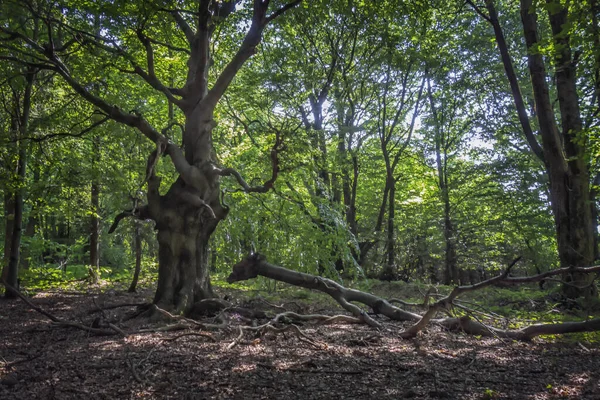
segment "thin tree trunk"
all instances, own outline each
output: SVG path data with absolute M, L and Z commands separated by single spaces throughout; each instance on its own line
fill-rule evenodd
M 22 140 L 19 144 L 18 175 L 21 187 L 15 191 L 13 231 L 10 246 L 10 253 L 9 262 L 7 266 L 6 282 L 13 287 L 18 288 L 18 270 L 20 257 L 22 230 L 24 194 L 24 189 L 23 185 L 25 178 L 27 151 L 26 153 L 25 144 Z M 5 295 L 6 298 L 14 298 L 17 296 L 8 290 Z
M 14 197 L 12 193 L 5 193 L 4 198 L 4 215 L 5 225 L 4 250 L 3 259 L 2 278 L 7 280 L 8 269 L 9 259 L 10 261 L 11 248 L 12 236 L 14 228 Z
M 31 107 L 33 83 L 35 78 L 35 72 L 31 69 L 26 72 L 25 77 L 26 86 L 23 95 L 23 101 L 21 105 L 17 105 L 15 98 L 15 111 L 21 108 L 21 112 L 18 116 L 18 158 L 17 175 L 19 187 L 15 190 L 14 199 L 14 212 L 13 231 L 10 246 L 10 255 L 6 275 L 6 282 L 13 287 L 18 288 L 18 272 L 21 248 L 22 225 L 23 217 L 23 210 L 25 190 L 25 178 L 27 165 L 28 143 L 24 138 L 28 132 L 28 127 Z M 8 290 L 5 295 L 8 298 L 13 298 L 17 296 Z
M 390 170 L 387 178 L 389 182 L 388 207 L 388 211 L 386 229 L 386 242 L 385 265 L 381 275 L 380 279 L 385 280 L 394 280 L 397 274 L 395 262 L 395 226 L 394 222 L 395 216 L 395 197 L 396 187 L 394 178 Z
M 95 179 L 91 186 L 91 206 L 92 210 L 90 220 L 90 257 L 89 276 L 91 283 L 98 283 L 99 277 L 99 219 L 98 215 L 99 211 L 99 193 L 100 189 L 98 183 Z
M 132 293 L 136 292 L 136 288 L 138 283 L 139 277 L 141 270 L 142 250 L 141 229 L 141 221 L 135 221 L 134 233 L 135 249 L 135 267 L 133 279 L 129 288 L 128 292 Z
M 447 155 L 448 149 L 448 144 L 447 129 L 440 125 L 440 120 L 429 80 L 428 79 L 427 84 L 429 102 L 434 122 L 436 163 L 438 179 L 438 187 L 440 191 L 440 196 L 444 210 L 443 216 L 444 222 L 445 258 L 443 283 L 447 285 L 458 283 L 459 279 L 457 260 L 454 228 L 451 217 L 450 191 L 448 183 L 448 175 L 447 171 L 448 163 Z M 442 113 L 446 111 L 442 109 Z
M 37 209 L 38 205 L 36 201 L 30 211 L 25 229 L 25 236 L 31 239 L 35 236 L 36 229 L 38 222 Z M 20 265 L 23 269 L 28 269 L 30 265 L 29 247 L 22 248 L 22 255 Z M 40 174 L 39 165 L 34 168 L 33 175 L 33 185 L 34 187 L 39 183 L 40 179 Z

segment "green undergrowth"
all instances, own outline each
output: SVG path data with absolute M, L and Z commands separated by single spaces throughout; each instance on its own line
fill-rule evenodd
M 89 270 L 87 265 L 77 264 L 70 264 L 65 270 L 56 265 L 49 264 L 43 266 L 21 269 L 19 274 L 20 286 L 21 291 L 28 294 L 42 291 L 53 290 L 58 291 L 62 290 L 86 292 L 90 290 Z M 92 286 L 96 288 L 116 288 L 114 289 L 128 288 L 133 278 L 133 266 L 121 268 L 104 266 L 100 268 L 100 278 L 97 285 Z M 138 283 L 140 287 L 148 286 L 153 284 L 156 278 L 157 272 L 157 267 L 155 263 L 143 263 Z

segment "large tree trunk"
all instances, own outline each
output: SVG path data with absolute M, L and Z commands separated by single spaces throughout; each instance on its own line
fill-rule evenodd
M 524 36 L 528 51 L 528 65 L 531 78 L 542 145 L 541 149 L 531 129 L 509 54 L 507 45 L 502 32 L 493 0 L 486 0 L 486 5 L 489 15 L 485 16 L 494 28 L 496 39 L 524 132 L 531 149 L 544 163 L 549 182 L 550 198 L 555 224 L 558 250 L 561 267 L 574 268 L 588 266 L 594 261 L 594 237 L 591 207 L 590 206 L 589 173 L 586 161 L 586 149 L 587 137 L 583 136 L 578 97 L 576 87 L 577 80 L 575 66 L 572 59 L 569 34 L 562 29 L 568 27 L 568 8 L 556 3 L 556 7 L 549 8 L 549 18 L 555 43 L 556 83 L 562 128 L 558 127 L 547 81 L 546 67 L 542 54 L 536 49 L 540 41 L 538 32 L 537 15 L 531 0 L 521 0 L 520 5 Z M 563 291 L 568 297 L 594 296 L 598 293 L 590 275 L 572 272 L 564 277 Z M 482 15 L 480 9 L 473 7 Z
M 547 76 L 542 55 L 536 51 L 530 51 L 528 58 L 543 146 L 545 163 L 549 175 L 551 202 L 556 225 L 558 249 L 561 266 L 573 268 L 590 266 L 594 258 L 594 234 L 592 230 L 592 218 L 590 205 L 589 174 L 585 156 L 585 147 L 586 139 L 582 136 L 582 124 L 576 87 L 576 71 L 572 61 L 569 37 L 563 30 L 568 21 L 568 9 L 562 7 L 556 12 L 550 12 L 549 17 L 557 48 L 555 58 L 557 65 L 556 72 L 556 84 L 560 109 L 562 135 L 558 128 L 546 81 Z M 577 272 L 565 275 L 563 290 L 568 297 L 589 296 L 597 295 L 597 291 L 590 277 Z M 537 16 L 532 10 L 532 0 L 521 0 L 521 14 L 527 47 L 532 50 L 539 42 L 537 30 Z
M 184 135 L 185 149 L 185 162 L 200 173 L 192 179 L 186 176 L 186 171 L 178 168 L 182 174 L 164 196 L 159 195 L 158 190 L 159 179 L 155 177 L 150 178 L 148 196 L 150 213 L 156 222 L 157 236 L 159 247 L 159 273 L 157 289 L 153 302 L 160 307 L 179 312 L 189 311 L 194 303 L 205 298 L 214 297 L 209 278 L 209 264 L 208 251 L 210 238 L 218 224 L 226 215 L 228 211 L 220 202 L 220 191 L 219 176 L 210 173 L 213 161 L 212 132 L 214 125 L 212 118 L 212 109 L 207 113 L 195 109 L 187 118 Z M 176 152 L 176 145 L 170 145 L 170 154 L 176 167 L 183 163 L 182 155 Z

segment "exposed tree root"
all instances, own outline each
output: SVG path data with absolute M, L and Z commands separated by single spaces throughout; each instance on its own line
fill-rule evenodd
M 394 306 L 389 302 L 374 295 L 345 287 L 329 279 L 294 271 L 267 263 L 263 257 L 255 253 L 235 265 L 227 281 L 231 283 L 262 276 L 309 289 L 317 290 L 330 295 L 345 309 L 350 312 L 360 321 L 378 329 L 381 325 L 360 308 L 349 302 L 358 302 L 370 307 L 374 313 L 383 315 L 393 320 L 415 322 L 412 326 L 401 332 L 400 336 L 407 339 L 414 337 L 432 322 L 451 331 L 463 331 L 468 334 L 499 337 L 527 341 L 539 335 L 595 331 L 600 330 L 600 319 L 577 322 L 570 322 L 554 324 L 540 324 L 532 325 L 516 330 L 498 329 L 473 320 L 469 316 L 458 317 L 436 318 L 439 312 L 451 313 L 456 298 L 462 294 L 482 289 L 488 286 L 497 285 L 518 284 L 528 282 L 538 282 L 556 275 L 560 275 L 573 270 L 563 268 L 528 277 L 514 277 L 509 275 L 512 268 L 520 259 L 514 260 L 502 274 L 474 285 L 457 286 L 446 296 L 428 305 L 431 292 L 427 292 L 425 302 L 417 306 L 426 307 L 426 312 L 422 315 L 409 312 Z M 575 272 L 589 273 L 600 271 L 600 266 L 577 268 Z M 406 304 L 412 306 L 417 304 Z
M 293 324 L 284 326 L 279 328 L 272 325 L 273 321 L 256 327 L 248 326 L 238 326 L 239 334 L 234 341 L 227 346 L 227 350 L 231 349 L 240 343 L 244 336 L 244 331 L 249 331 L 256 332 L 257 336 L 262 336 L 269 332 L 280 334 L 290 331 L 301 341 L 306 343 L 318 349 L 322 349 L 327 347 L 326 343 L 319 342 L 312 339 L 297 326 Z
M 175 315 L 165 310 L 160 308 L 153 303 L 148 310 L 152 315 L 157 315 L 169 321 L 177 321 L 178 323 L 174 325 L 168 325 L 163 327 L 143 330 L 138 332 L 167 331 L 177 330 L 192 329 L 217 330 L 227 328 L 228 324 L 224 321 L 219 324 L 212 324 L 199 322 L 193 319 L 179 315 Z
M 278 314 L 268 322 L 259 326 L 238 326 L 239 333 L 235 340 L 226 347 L 230 349 L 234 347 L 243 339 L 245 330 L 255 332 L 259 337 L 269 332 L 277 334 L 292 331 L 298 339 L 315 347 L 320 349 L 326 347 L 326 344 L 313 340 L 296 325 L 291 323 L 293 321 L 316 321 L 321 324 L 344 323 L 364 323 L 361 319 L 345 315 L 338 315 L 332 316 L 317 314 L 304 315 L 289 311 Z M 281 327 L 276 327 L 275 324 L 287 321 L 288 325 Z

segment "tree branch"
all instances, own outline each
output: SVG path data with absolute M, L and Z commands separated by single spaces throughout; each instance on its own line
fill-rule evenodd
M 205 99 L 201 100 L 210 108 L 214 108 L 237 73 L 243 65 L 256 51 L 256 47 L 260 43 L 263 31 L 267 24 L 280 15 L 299 4 L 301 0 L 296 0 L 277 10 L 270 16 L 266 18 L 266 14 L 269 4 L 269 0 L 254 0 L 252 23 L 238 51 L 224 69 L 211 89 L 208 93 Z
M 182 31 L 186 37 L 190 45 L 193 43 L 195 35 L 193 31 L 189 25 L 181 15 L 179 11 L 175 10 L 170 10 L 172 11 L 169 11 L 173 17 L 176 23 Z
M 234 176 L 240 185 L 246 193 L 265 193 L 272 189 L 280 171 L 279 162 L 279 153 L 285 148 L 280 132 L 276 130 L 276 140 L 271 150 L 270 154 L 272 169 L 271 177 L 260 186 L 250 187 L 238 171 L 232 168 L 215 169 L 216 173 L 221 176 Z

